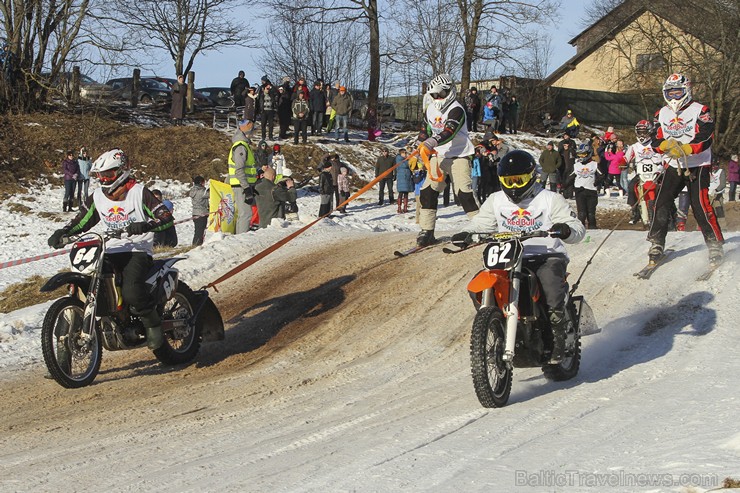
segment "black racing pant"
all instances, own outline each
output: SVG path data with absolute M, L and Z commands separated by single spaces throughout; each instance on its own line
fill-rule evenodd
M 523 258 L 524 265 L 535 272 L 540 282 L 547 306 L 550 310 L 563 308 L 568 287 L 566 280 L 568 258 L 564 255 L 556 254 L 554 255 L 540 255 Z
M 160 325 L 160 320 L 156 308 L 156 301 L 150 294 L 146 283 L 147 275 L 152 265 L 152 257 L 145 252 L 125 252 L 123 253 L 106 254 L 107 258 L 122 275 L 122 295 L 124 302 L 130 306 L 132 313 L 139 316 L 145 327 L 154 327 Z
M 579 220 L 590 229 L 596 229 L 596 210 L 598 202 L 598 194 L 596 190 L 592 190 L 580 187 L 575 188 L 575 198 L 577 209 L 577 215 Z
M 662 181 L 659 186 L 655 203 L 656 211 L 648 236 L 648 241 L 665 247 L 665 240 L 670 222 L 674 202 L 683 188 L 687 187 L 692 211 L 706 242 L 711 241 L 723 242 L 724 238 L 708 195 L 708 187 L 710 179 L 710 165 L 689 168 L 689 175 L 673 167 L 668 167 L 664 173 Z

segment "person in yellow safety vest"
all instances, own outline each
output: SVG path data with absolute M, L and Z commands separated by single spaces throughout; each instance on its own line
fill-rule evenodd
M 251 122 L 247 120 L 241 120 L 232 138 L 232 144 L 228 159 L 228 167 L 229 183 L 233 189 L 236 215 L 235 234 L 249 231 L 252 214 L 252 206 L 255 202 L 254 195 L 254 185 L 257 179 L 257 173 L 254 156 L 245 133 L 250 129 Z

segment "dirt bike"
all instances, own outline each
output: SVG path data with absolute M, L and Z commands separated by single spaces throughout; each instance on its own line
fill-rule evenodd
M 576 376 L 579 370 L 581 355 L 580 336 L 600 332 L 592 311 L 582 296 L 573 296 L 569 291 L 565 301 L 567 326 L 565 357 L 558 363 L 550 364 L 553 342 L 553 335 L 540 284 L 535 272 L 525 265 L 522 242 L 532 238 L 545 237 L 550 233 L 543 231 L 534 231 L 529 233 L 511 232 L 470 235 L 473 242 L 486 245 L 483 252 L 484 269 L 477 273 L 467 287 L 477 311 L 472 327 L 470 347 L 471 369 L 476 396 L 484 407 L 503 407 L 507 402 L 511 392 L 514 367 L 541 367 L 547 379 L 557 381 L 569 380 Z
M 70 254 L 71 271 L 59 273 L 50 278 L 40 290 L 48 293 L 64 285 L 68 285 L 68 295 L 55 301 L 46 312 L 41 331 L 43 358 L 52 378 L 64 388 L 79 388 L 91 384 L 97 375 L 101 365 L 103 348 L 109 351 L 136 349 L 146 344 L 145 329 L 141 321 L 131 312 L 121 296 L 121 273 L 117 272 L 104 254 L 106 241 L 112 238 L 120 238 L 122 231 L 108 231 L 102 234 L 88 232 L 74 239 L 66 238 L 64 244 L 73 243 Z M 161 318 L 164 341 L 161 347 L 152 352 L 162 364 L 173 365 L 190 362 L 196 357 L 202 341 L 213 341 L 224 339 L 224 326 L 220 314 L 205 289 L 194 291 L 179 279 L 178 271 L 173 266 L 180 258 L 155 259 L 146 280 L 150 296 L 157 300 L 157 309 Z

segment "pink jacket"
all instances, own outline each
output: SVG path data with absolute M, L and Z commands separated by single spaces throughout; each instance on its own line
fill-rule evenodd
M 728 182 L 740 182 L 740 166 L 737 161 L 730 160 L 728 163 Z
M 617 175 L 621 173 L 621 168 L 619 167 L 626 165 L 624 149 L 613 153 L 609 151 L 604 152 L 604 156 L 609 163 L 608 168 L 608 173 L 613 175 Z

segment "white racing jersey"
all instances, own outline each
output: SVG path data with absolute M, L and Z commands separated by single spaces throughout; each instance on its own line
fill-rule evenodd
M 663 170 L 663 156 L 655 151 L 650 145 L 644 145 L 638 142 L 629 146 L 625 155 L 626 162 L 633 165 L 641 183 L 654 182 L 656 178 Z
M 574 186 L 576 188 L 581 188 L 596 191 L 595 180 L 596 173 L 598 172 L 598 164 L 594 161 L 590 160 L 586 162 L 577 161 L 574 165 L 574 170 L 573 174 L 575 175 Z
M 683 167 L 691 168 L 710 164 L 712 156 L 711 145 L 713 137 L 714 123 L 708 107 L 694 101 L 690 103 L 676 113 L 668 106 L 662 107 L 656 114 L 657 134 L 652 144 L 656 149 L 663 140 L 673 139 L 682 144 L 690 144 L 693 152 L 684 158 L 672 159 L 665 156 L 669 165 L 674 168 Z
M 146 222 L 151 218 L 146 215 L 143 206 L 143 194 L 144 186 L 137 182 L 127 193 L 125 198 L 120 201 L 111 200 L 104 194 L 101 188 L 96 189 L 93 194 L 93 201 L 101 222 L 106 230 L 115 230 L 124 229 L 130 224 L 137 222 Z M 109 239 L 106 243 L 106 253 L 137 252 L 143 252 L 153 255 L 153 248 L 154 232 L 149 232 L 142 235 L 128 236 L 124 234 L 120 239 Z
M 469 225 L 465 227 L 465 231 L 476 233 L 505 232 L 517 231 L 528 232 L 539 230 L 547 231 L 556 223 L 566 223 L 571 229 L 571 235 L 565 240 L 550 237 L 530 239 L 523 243 L 524 249 L 524 256 L 530 256 L 546 254 L 559 254 L 567 256 L 564 243 L 579 243 L 585 235 L 585 226 L 578 220 L 563 196 L 555 192 L 541 189 L 541 185 L 535 184 L 540 188 L 533 197 L 524 200 L 518 204 L 512 203 L 503 191 L 496 192 L 483 203 L 477 215 L 472 218 Z
M 431 132 L 430 137 L 440 137 L 441 134 L 445 134 L 439 142 L 435 149 L 440 159 L 469 156 L 474 154 L 474 147 L 469 137 L 467 127 L 465 110 L 459 102 L 455 101 L 443 112 L 437 109 L 434 104 L 430 104 L 426 109 L 425 117 L 428 128 Z

